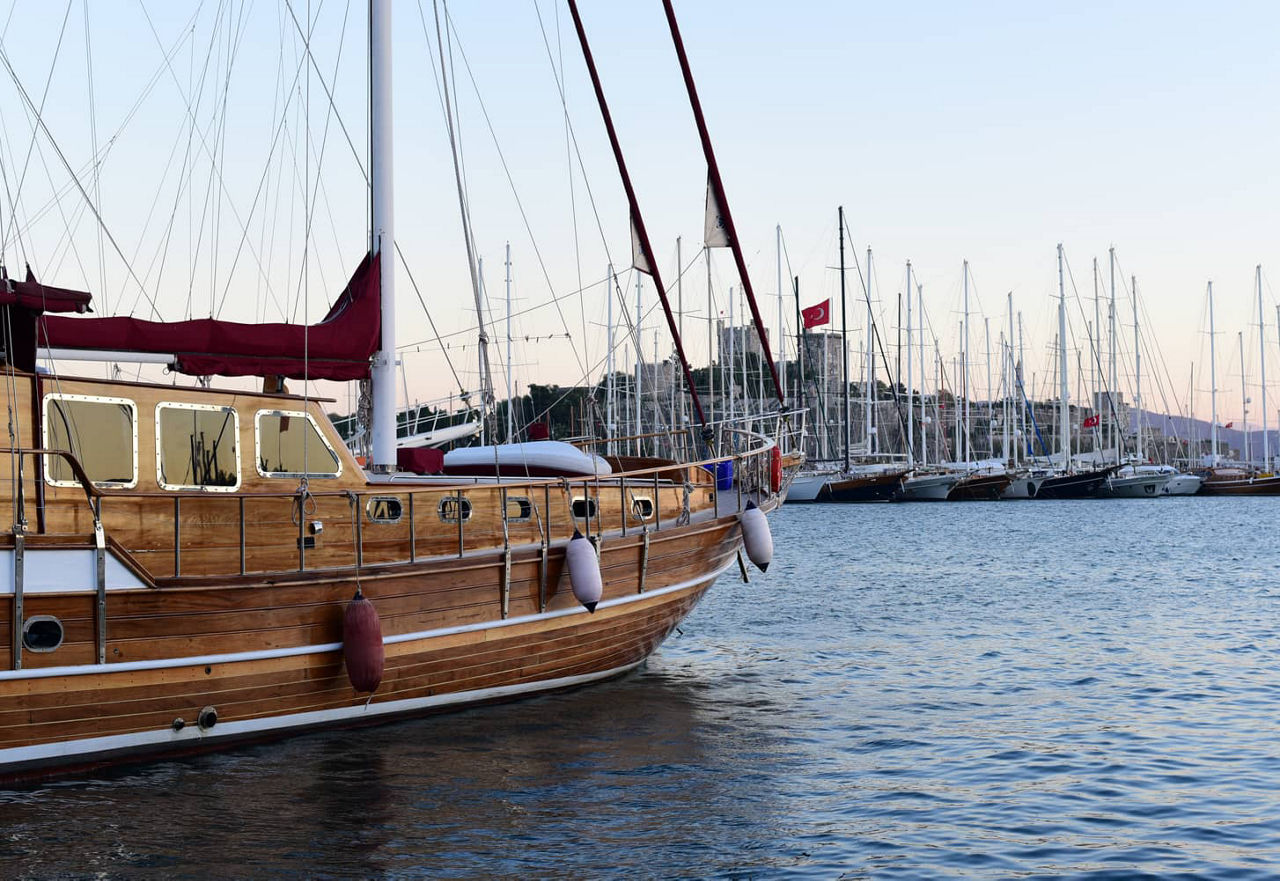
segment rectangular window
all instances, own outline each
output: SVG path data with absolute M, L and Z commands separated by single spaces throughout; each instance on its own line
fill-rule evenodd
M 238 449 L 238 417 L 234 408 L 180 403 L 159 403 L 157 407 L 156 423 L 158 482 L 163 489 L 174 490 L 184 489 L 235 490 L 240 484 Z
M 137 485 L 137 453 L 136 406 L 132 400 L 61 394 L 49 394 L 44 399 L 44 443 L 46 448 L 68 452 L 75 456 L 93 484 L 105 487 L 132 487 Z M 68 460 L 60 456 L 47 456 L 46 461 L 46 477 L 51 484 L 61 486 L 79 486 Z
M 267 477 L 337 478 L 341 473 L 341 461 L 310 416 L 304 412 L 292 411 L 258 411 L 256 419 L 257 468 L 260 474 Z

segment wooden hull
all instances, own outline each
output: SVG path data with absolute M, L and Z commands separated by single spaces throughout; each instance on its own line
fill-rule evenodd
M 818 499 L 822 501 L 843 502 L 874 502 L 891 501 L 899 494 L 905 472 L 889 472 L 872 475 L 847 475 L 833 479 L 828 483 L 824 494 Z
M 539 548 L 514 554 L 508 617 L 502 619 L 496 588 L 505 564 L 500 556 L 431 563 L 410 574 L 389 566 L 363 573 L 359 583 L 381 613 L 386 653 L 385 677 L 371 701 L 355 693 L 344 671 L 341 638 L 341 615 L 355 582 L 343 577 L 320 583 L 226 586 L 112 594 L 110 657 L 127 654 L 133 661 L 0 672 L 0 781 L 40 777 L 101 763 L 215 748 L 246 739 L 261 739 L 329 725 L 353 725 L 582 684 L 619 674 L 640 664 L 688 613 L 719 574 L 734 564 L 740 533 L 734 518 L 722 518 L 651 536 L 642 592 L 637 564 L 644 552 L 643 536 L 604 536 L 601 565 L 606 581 L 605 598 L 591 615 L 572 598 L 560 551 L 548 559 L 554 589 L 544 611 L 538 611 Z M 89 619 L 93 602 L 85 596 L 27 596 L 28 612 L 60 611 L 68 623 L 77 604 Z M 164 634 L 182 633 L 188 652 L 176 655 Z M 205 707 L 216 710 L 217 724 L 202 728 L 198 722 Z
M 1211 474 L 1203 479 L 1198 492 L 1204 495 L 1280 495 L 1280 476 L 1254 477 L 1246 477 L 1235 479 L 1217 479 Z

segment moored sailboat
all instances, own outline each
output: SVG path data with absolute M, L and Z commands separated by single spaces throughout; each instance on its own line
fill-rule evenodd
M 388 481 L 396 464 L 393 225 L 390 170 L 390 2 L 370 3 L 373 234 L 371 250 L 324 322 L 314 325 L 247 326 L 209 319 L 171 323 L 56 316 L 87 309 L 90 295 L 23 280 L 0 278 L 10 445 L 4 467 L 13 520 L 0 541 L 0 780 L 25 779 L 140 757 L 198 751 L 325 726 L 358 724 L 589 683 L 621 674 L 641 664 L 738 557 L 750 501 L 767 510 L 779 503 L 772 440 L 738 432 L 735 454 L 708 456 L 700 438 L 686 438 L 687 460 L 636 462 L 605 456 L 609 470 L 484 481 Z M 35 369 L 36 346 L 144 352 L 162 345 L 178 374 L 262 377 L 262 391 L 45 375 Z M 371 475 L 344 445 L 316 397 L 288 393 L 285 379 L 372 379 L 373 429 Z M 733 484 L 718 488 L 713 472 L 723 462 L 733 468 Z

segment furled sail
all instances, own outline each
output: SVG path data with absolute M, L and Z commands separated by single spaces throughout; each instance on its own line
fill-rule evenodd
M 366 255 L 323 320 L 313 325 L 282 323 L 241 323 L 208 318 L 171 322 L 150 321 L 131 317 L 71 318 L 44 315 L 39 322 L 39 345 L 51 348 L 124 351 L 175 355 L 175 370 L 188 375 L 257 376 L 278 375 L 293 379 L 359 380 L 368 377 L 371 358 L 380 342 L 379 262 Z

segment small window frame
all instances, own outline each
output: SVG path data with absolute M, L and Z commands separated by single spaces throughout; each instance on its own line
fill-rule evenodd
M 105 480 L 99 481 L 89 479 L 94 487 L 113 489 L 131 489 L 137 487 L 140 471 L 138 437 L 138 408 L 136 402 L 130 399 L 113 397 L 75 394 L 56 392 L 49 392 L 44 395 L 42 403 L 42 439 L 46 448 L 50 448 L 50 434 L 52 422 L 50 418 L 50 408 L 53 401 L 85 402 L 126 406 L 131 411 L 133 475 L 130 481 Z M 61 457 L 45 455 L 45 480 L 50 486 L 80 488 L 79 480 L 58 480 L 53 477 L 52 459 Z M 66 451 L 73 455 L 74 451 Z
M 531 498 L 524 496 L 513 496 L 506 497 L 506 519 L 508 523 L 522 523 L 532 521 L 534 514 L 534 506 Z M 513 516 L 510 511 L 513 504 L 520 513 Z
M 399 523 L 403 518 L 405 505 L 398 496 L 370 496 L 366 498 L 364 507 L 365 516 L 369 523 L 384 525 Z M 380 503 L 394 503 L 395 516 L 375 516 L 374 511 L 378 510 L 376 506 Z
M 276 409 L 261 409 L 255 412 L 254 423 L 254 464 L 259 476 L 267 478 L 320 479 L 337 479 L 342 476 L 344 464 L 342 458 L 333 447 L 315 419 L 308 412 Z M 305 419 L 314 429 L 327 450 L 333 457 L 337 466 L 336 472 L 270 472 L 262 470 L 261 437 L 261 419 L 265 416 L 269 416 Z
M 631 499 L 631 517 L 638 522 L 645 523 L 653 520 L 655 515 L 656 505 L 653 498 L 647 495 L 633 495 Z M 649 507 L 647 513 L 642 513 L 642 509 L 646 505 Z
M 595 497 L 589 496 L 576 496 L 571 499 L 570 510 L 571 516 L 574 521 L 581 520 L 590 521 L 596 519 L 599 511 L 599 505 Z M 579 505 L 587 513 L 579 513 Z
M 34 615 L 24 619 L 20 639 L 23 650 L 35 653 L 51 653 L 62 647 L 66 638 L 66 627 L 57 617 L 49 615 Z M 31 646 L 28 641 L 28 634 L 33 625 L 51 622 L 58 626 L 59 636 L 57 643 L 51 646 L 43 647 Z
M 156 403 L 155 412 L 156 458 L 156 475 L 157 485 L 164 491 L 237 492 L 243 483 L 243 470 L 241 460 L 241 444 L 239 414 L 233 406 L 167 401 Z M 231 413 L 233 425 L 232 430 L 236 446 L 236 480 L 232 486 L 220 486 L 193 484 L 170 484 L 163 481 L 161 427 L 160 412 L 162 408 L 210 412 Z
M 459 523 L 459 517 L 456 513 L 451 516 L 446 514 L 446 507 L 450 504 L 455 505 L 454 510 L 461 513 L 461 522 L 464 524 L 472 518 L 474 507 L 470 499 L 460 493 L 441 497 L 437 505 L 437 517 L 442 523 L 453 524 Z

